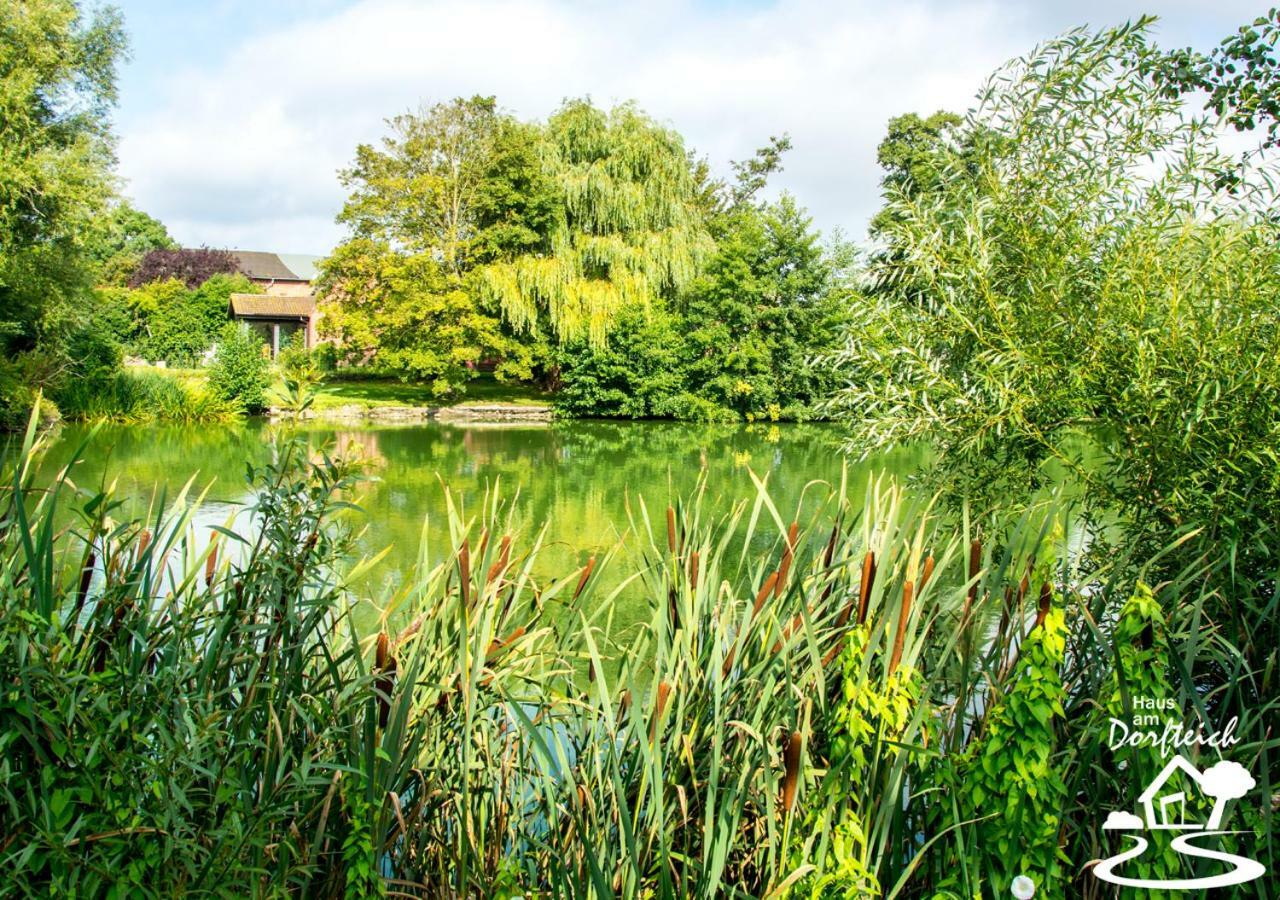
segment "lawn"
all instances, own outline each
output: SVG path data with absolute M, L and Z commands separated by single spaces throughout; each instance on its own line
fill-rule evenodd
M 435 397 L 427 384 L 406 383 L 393 379 L 370 378 L 356 379 L 344 378 L 328 381 L 319 386 L 315 406 L 320 409 L 356 404 L 367 406 L 448 406 L 502 404 L 509 405 L 539 405 L 549 403 L 552 396 L 532 385 L 513 383 L 500 383 L 491 376 L 483 375 L 470 382 L 463 396 L 445 400 Z

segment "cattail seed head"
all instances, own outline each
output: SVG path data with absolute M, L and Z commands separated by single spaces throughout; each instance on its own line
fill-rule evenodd
M 789 814 L 794 807 L 798 786 L 801 760 L 803 748 L 803 736 L 799 731 L 795 731 L 787 738 L 784 750 L 784 761 L 785 769 L 782 798 L 782 805 L 784 812 Z

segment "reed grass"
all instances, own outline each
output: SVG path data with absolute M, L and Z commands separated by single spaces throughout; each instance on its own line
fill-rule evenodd
M 952 524 L 890 483 L 872 483 L 859 501 L 844 483 L 804 517 L 776 508 L 763 479 L 751 500 L 711 519 L 699 492 L 656 514 L 637 499 L 621 543 L 549 578 L 538 564 L 545 532 L 522 533 L 496 489 L 469 511 L 447 500 L 448 546 L 422 548 L 418 566 L 372 616 L 356 614 L 365 560 L 354 563 L 346 510 L 359 478 L 345 463 L 282 440 L 256 479 L 250 514 L 202 541 L 191 525 L 201 497 L 190 486 L 143 519 L 124 522 L 110 493 L 75 486 L 72 468 L 49 486 L 33 483 L 41 442 L 33 426 L 0 502 L 0 743 L 0 868 L 32 894 L 177 894 L 622 897 L 989 896 L 994 889 L 983 848 L 984 822 L 947 778 L 986 748 L 991 718 L 1017 687 L 1026 635 L 1065 620 L 1064 709 L 1041 749 L 1067 787 L 1058 849 L 1081 865 L 1103 853 L 1096 819 L 1127 787 L 1095 740 L 1099 705 L 1116 684 L 1114 614 L 1133 587 L 1124 565 L 1086 571 L 1063 555 L 1058 510 L 1030 510 L 1001 529 Z M 1160 591 L 1170 597 L 1167 659 L 1177 695 L 1214 718 L 1242 710 L 1243 754 L 1270 793 L 1274 780 L 1275 667 L 1240 651 L 1230 623 L 1204 620 L 1219 605 L 1196 593 L 1211 560 Z M 619 599 L 641 594 L 650 613 L 638 628 L 618 628 Z M 1044 894 L 1088 896 L 1091 884 L 1074 870 Z M 1240 820 L 1266 847 L 1274 838 L 1266 810 Z M 1254 611 L 1275 614 L 1273 594 Z

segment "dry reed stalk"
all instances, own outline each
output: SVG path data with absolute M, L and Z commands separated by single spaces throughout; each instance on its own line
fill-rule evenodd
M 900 664 L 905 642 L 905 635 L 909 620 L 914 592 L 914 583 L 910 580 L 906 580 L 903 586 L 903 597 L 897 629 L 895 635 L 893 649 L 889 669 L 890 676 L 894 673 Z
M 784 750 L 784 757 L 785 771 L 782 795 L 782 806 L 785 814 L 790 814 L 794 806 L 798 787 L 799 776 L 803 745 L 803 735 L 798 731 L 793 731 L 787 740 Z

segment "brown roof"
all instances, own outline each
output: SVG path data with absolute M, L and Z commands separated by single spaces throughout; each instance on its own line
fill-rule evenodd
M 233 316 L 244 318 L 310 318 L 315 309 L 315 298 L 309 295 L 299 296 L 277 296 L 273 295 L 233 293 L 230 297 L 230 308 Z
M 309 279 L 291 269 L 277 253 L 234 250 L 230 252 L 236 257 L 240 271 L 251 279 L 281 281 L 308 281 Z

